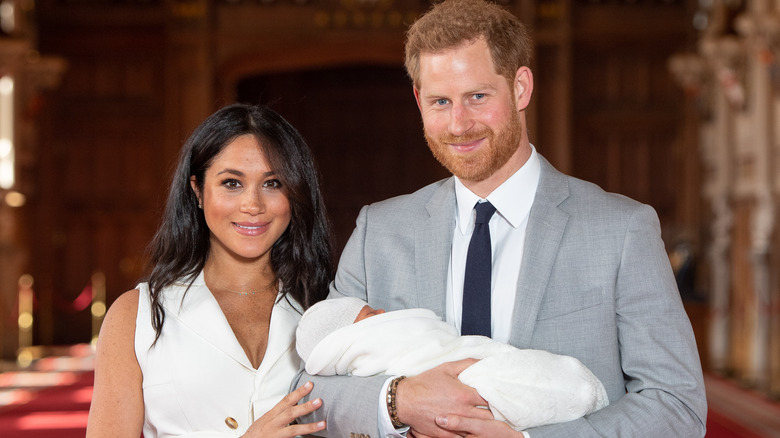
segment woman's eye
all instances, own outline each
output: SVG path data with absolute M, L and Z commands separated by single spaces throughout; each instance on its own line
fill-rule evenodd
M 239 181 L 234 179 L 228 179 L 224 181 L 223 180 L 222 185 L 230 189 L 233 189 L 241 187 L 241 185 Z
M 273 180 L 268 180 L 264 182 L 263 187 L 267 188 L 271 188 L 278 189 L 282 187 L 282 183 L 279 180 L 275 179 L 271 179 Z

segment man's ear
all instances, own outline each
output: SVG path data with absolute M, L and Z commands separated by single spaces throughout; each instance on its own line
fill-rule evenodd
M 530 103 L 533 90 L 533 75 L 529 67 L 523 66 L 518 69 L 513 83 L 517 109 L 521 111 L 525 110 Z
M 419 110 L 422 111 L 421 105 L 420 103 L 419 90 L 415 87 L 413 87 L 413 91 L 415 99 L 416 102 Z
M 198 201 L 199 206 L 202 205 L 202 201 L 201 194 L 198 187 L 196 178 L 194 175 L 190 177 L 190 185 Z

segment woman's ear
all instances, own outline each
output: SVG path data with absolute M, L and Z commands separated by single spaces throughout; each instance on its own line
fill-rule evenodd
M 198 200 L 198 207 L 202 209 L 202 199 L 201 194 L 199 190 L 196 177 L 194 175 L 190 177 L 190 185 L 195 195 Z

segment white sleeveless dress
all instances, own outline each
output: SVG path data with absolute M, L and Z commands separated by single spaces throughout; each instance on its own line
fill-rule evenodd
M 267 349 L 259 369 L 253 368 L 233 333 L 216 300 L 206 286 L 201 272 L 185 295 L 186 284 L 172 285 L 163 292 L 165 319 L 162 334 L 153 348 L 155 334 L 151 324 L 151 311 L 148 286 L 145 282 L 138 286 L 140 292 L 135 335 L 135 351 L 143 376 L 144 422 L 144 438 L 183 436 L 198 437 L 230 437 L 242 435 L 253 422 L 269 410 L 290 392 L 292 381 L 299 369 L 300 359 L 295 351 L 294 333 L 300 317 L 300 306 L 291 298 L 281 300 L 273 307 Z

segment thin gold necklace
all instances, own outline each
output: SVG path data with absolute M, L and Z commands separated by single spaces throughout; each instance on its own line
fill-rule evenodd
M 229 288 L 217 280 L 217 286 L 222 289 L 229 292 L 240 295 L 245 296 L 250 296 L 259 293 L 267 291 L 273 288 L 275 286 L 272 284 L 264 288 L 259 290 L 247 291 L 246 292 L 242 291 L 237 291 Z

